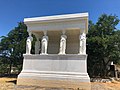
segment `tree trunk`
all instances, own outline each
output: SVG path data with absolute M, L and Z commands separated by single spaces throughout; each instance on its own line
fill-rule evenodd
M 11 75 L 11 71 L 12 65 L 12 60 L 10 60 L 9 69 L 9 73 L 8 71 L 9 77 Z

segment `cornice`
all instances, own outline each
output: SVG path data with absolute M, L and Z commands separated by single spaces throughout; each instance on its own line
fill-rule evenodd
M 37 23 L 50 22 L 64 21 L 78 20 L 84 20 L 82 19 L 88 20 L 88 13 L 79 13 L 75 14 L 69 14 L 61 15 L 47 16 L 39 17 L 29 18 L 25 18 L 24 20 L 25 24 L 33 23 Z

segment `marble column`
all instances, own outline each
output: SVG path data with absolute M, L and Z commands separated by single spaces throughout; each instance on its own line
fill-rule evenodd
M 35 47 L 35 54 L 39 54 L 40 52 L 40 44 L 39 35 L 38 34 L 34 34 L 36 38 Z
M 26 54 L 31 54 L 31 51 L 33 38 L 31 35 L 32 35 L 30 31 L 29 33 L 29 37 L 27 38 L 26 45 Z
M 42 45 L 41 50 L 41 54 L 47 54 L 48 44 L 48 38 L 46 30 L 44 33 L 44 36 L 42 37 L 41 44 Z
M 86 34 L 84 32 L 80 34 L 79 38 L 80 42 L 79 53 L 80 54 L 86 54 Z
M 64 34 L 62 36 L 61 34 L 60 46 L 59 54 L 65 54 L 66 52 L 66 42 L 67 36 L 65 35 L 65 31 L 61 32 Z

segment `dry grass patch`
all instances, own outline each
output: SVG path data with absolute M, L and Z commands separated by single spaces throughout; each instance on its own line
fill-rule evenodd
M 38 88 L 40 89 L 32 87 L 30 88 L 26 88 L 26 89 L 21 87 L 21 88 L 16 89 L 16 85 L 15 84 L 16 78 L 7 78 L 3 77 L 5 78 L 0 78 L 0 90 L 44 90 L 46 89 Z M 91 85 L 92 83 L 92 90 L 120 90 L 120 82 L 115 81 L 111 83 L 93 83 L 92 81 Z
M 0 78 L 0 90 L 15 90 L 15 84 L 14 83 L 16 82 L 16 78 L 7 78 L 3 77 L 5 78 Z

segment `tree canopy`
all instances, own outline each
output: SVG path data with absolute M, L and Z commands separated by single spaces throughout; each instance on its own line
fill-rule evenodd
M 118 17 L 117 16 L 102 14 L 104 15 L 101 15 L 96 23 L 97 24 L 93 24 L 91 20 L 89 23 L 89 29 L 87 43 L 88 62 L 88 70 L 91 76 L 103 76 L 103 77 L 107 76 L 109 71 L 108 68 L 108 66 L 112 60 L 115 64 L 119 62 L 120 58 L 120 39 L 119 35 L 120 31 L 116 29 L 116 25 L 118 25 L 119 21 Z
M 5 60 L 7 62 L 2 64 L 6 64 L 6 69 L 9 68 L 8 72 L 10 73 L 11 69 L 11 67 L 18 67 L 16 68 L 20 69 L 22 65 L 23 56 L 23 53 L 25 53 L 25 47 L 26 39 L 28 36 L 27 29 L 26 25 L 22 22 L 18 23 L 18 26 L 16 27 L 7 34 L 7 36 L 3 36 L 1 37 L 0 48 L 0 58 L 1 58 L 0 60 L 1 62 Z

